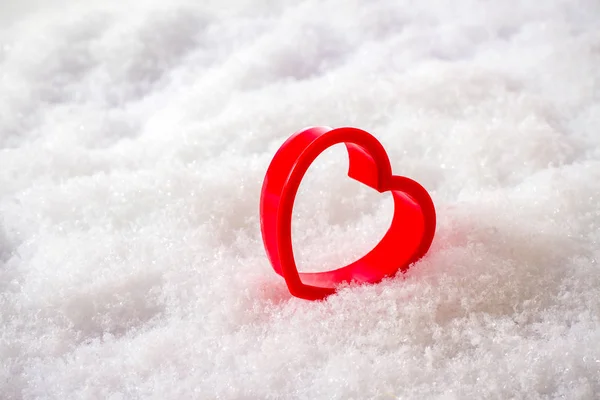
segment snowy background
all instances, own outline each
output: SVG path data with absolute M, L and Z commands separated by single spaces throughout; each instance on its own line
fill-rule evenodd
M 290 1 L 25 1 L 1 0 L 0 19 L 0 399 L 188 399 L 545 398 L 596 399 L 600 396 L 600 5 L 597 0 L 505 1 Z M 321 303 L 291 298 L 282 279 L 273 272 L 263 251 L 257 207 L 264 173 L 275 151 L 292 132 L 309 125 L 356 126 L 372 132 L 388 150 L 395 173 L 416 179 L 430 191 L 438 210 L 438 231 L 429 254 L 406 274 L 372 286 L 348 287 Z M 383 234 L 392 214 L 392 200 L 347 178 L 345 149 L 335 147 L 318 159 L 301 186 L 294 219 L 294 246 L 303 270 L 331 269 L 362 256 Z

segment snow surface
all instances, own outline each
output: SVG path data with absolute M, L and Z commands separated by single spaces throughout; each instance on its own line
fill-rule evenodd
M 546 398 L 595 399 L 600 398 L 600 3 L 596 0 L 504 1 L 269 1 L 22 1 L 2 0 L 0 18 L 0 399 L 189 399 Z M 292 132 L 309 125 L 356 126 L 372 132 L 388 150 L 395 172 L 416 179 L 432 192 L 440 222 L 431 252 L 407 273 L 377 285 L 346 287 L 323 303 L 294 299 L 267 262 L 259 232 L 258 205 L 262 180 L 273 153 Z M 306 270 L 330 269 L 361 256 L 382 236 L 392 212 L 391 200 L 347 178 L 344 148 L 333 148 L 320 158 L 303 183 L 294 214 L 294 243 L 300 265 Z

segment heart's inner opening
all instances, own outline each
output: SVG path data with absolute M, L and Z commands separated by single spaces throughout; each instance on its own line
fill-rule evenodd
M 358 260 L 375 247 L 384 236 L 390 225 L 394 210 L 393 198 L 390 192 L 381 193 L 347 176 L 348 168 L 348 156 L 345 146 L 341 144 L 331 147 L 321 154 L 310 167 L 300 185 L 294 205 L 292 221 L 292 244 L 297 267 L 300 272 L 321 272 L 339 268 Z

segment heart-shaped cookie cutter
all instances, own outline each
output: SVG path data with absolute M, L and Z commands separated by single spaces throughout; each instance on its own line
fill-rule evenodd
M 284 278 L 291 294 L 302 299 L 320 300 L 336 292 L 336 287 L 345 282 L 375 283 L 400 271 L 404 271 L 427 252 L 435 235 L 436 217 L 434 205 L 427 191 L 418 183 L 406 177 L 393 175 L 389 158 L 380 142 L 366 131 L 350 127 L 332 129 L 328 127 L 310 127 L 295 133 L 281 146 L 270 163 L 263 183 L 260 204 L 261 231 L 266 252 L 274 270 Z M 359 260 L 338 269 L 322 272 L 299 273 L 294 259 L 291 235 L 292 211 L 295 198 L 301 181 L 312 162 L 326 149 L 338 143 L 345 143 L 349 157 L 348 176 L 380 192 L 391 191 L 394 201 L 394 213 L 391 224 L 386 234 L 374 248 Z

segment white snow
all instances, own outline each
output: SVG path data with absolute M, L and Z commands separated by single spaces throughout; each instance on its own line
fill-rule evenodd
M 546 398 L 597 399 L 600 395 L 600 4 L 597 0 L 503 1 L 288 0 L 200 1 L 3 1 L 0 14 L 0 399 L 270 399 L 411 399 Z M 260 235 L 258 205 L 263 176 L 276 150 L 292 132 L 310 125 L 355 126 L 372 132 L 388 150 L 395 173 L 417 179 L 431 192 L 438 211 L 438 231 L 429 254 L 406 274 L 375 285 L 346 287 L 323 303 L 294 299 L 267 262 Z M 294 244 L 299 264 L 307 271 L 334 268 L 359 257 L 380 239 L 392 214 L 391 200 L 347 178 L 344 148 L 333 148 L 317 160 L 301 187 L 294 218 Z

